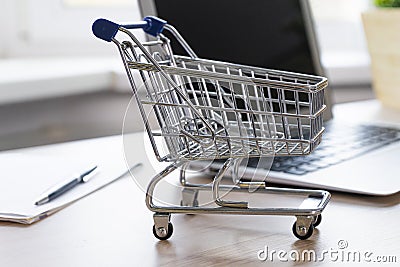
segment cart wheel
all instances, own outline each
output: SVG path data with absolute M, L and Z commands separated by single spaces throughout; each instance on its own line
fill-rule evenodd
M 155 226 L 154 224 L 153 226 L 153 232 L 154 236 L 160 240 L 166 240 L 170 238 L 172 236 L 173 232 L 173 227 L 172 223 L 168 223 L 168 230 L 166 234 L 167 235 L 162 235 L 163 232 L 165 232 L 165 229 L 163 228 L 157 230 Z
M 320 214 L 316 216 L 315 221 L 313 224 L 314 227 L 317 227 L 319 224 L 320 226 L 320 224 L 322 220 L 322 215 Z
M 314 226 L 315 225 L 311 224 L 306 232 L 305 230 L 304 228 L 307 228 L 304 226 L 297 227 L 297 223 L 296 221 L 293 225 L 292 230 L 294 235 L 298 238 L 302 240 L 305 240 L 312 236 L 314 228 Z

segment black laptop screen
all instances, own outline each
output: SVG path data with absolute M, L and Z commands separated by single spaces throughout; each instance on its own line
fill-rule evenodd
M 316 74 L 306 33 L 301 7 L 300 0 L 168 0 L 156 0 L 155 3 L 158 16 L 168 21 L 171 25 L 175 26 L 199 57 L 273 69 L 277 69 L 312 74 Z M 176 54 L 186 55 L 181 47 L 173 42 L 173 48 Z

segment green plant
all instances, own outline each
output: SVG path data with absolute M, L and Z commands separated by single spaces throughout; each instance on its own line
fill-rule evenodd
M 374 2 L 375 6 L 380 7 L 400 7 L 400 0 L 374 0 Z

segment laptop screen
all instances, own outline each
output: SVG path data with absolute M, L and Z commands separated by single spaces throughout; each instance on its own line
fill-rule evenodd
M 200 58 L 211 59 L 266 68 L 284 70 L 312 74 L 316 74 L 308 40 L 300 3 L 298 0 L 271 0 L 265 1 L 251 0 L 155 0 L 155 8 L 158 16 L 168 21 L 168 23 L 176 27 Z M 172 43 L 175 54 L 186 55 L 183 49 L 178 44 Z
M 138 0 L 143 16 L 150 15 L 156 15 L 166 20 L 177 29 L 199 57 L 204 58 L 271 69 L 283 70 L 318 75 L 323 75 L 323 71 L 320 63 L 317 42 L 314 33 L 310 7 L 307 0 L 186 0 Z M 329 89 L 325 93 L 325 102 L 327 108 L 323 116 L 325 122 L 332 118 L 331 108 L 332 104 Z M 172 42 L 174 53 L 180 55 L 187 55 L 182 47 L 176 42 Z

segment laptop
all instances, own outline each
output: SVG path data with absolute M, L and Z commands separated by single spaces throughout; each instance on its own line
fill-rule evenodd
M 154 15 L 164 19 L 177 28 L 199 57 L 271 69 L 276 69 L 325 76 L 319 56 L 318 45 L 313 24 L 311 9 L 307 0 L 271 0 L 267 1 L 253 0 L 184 0 L 138 0 L 142 16 Z M 328 88 L 325 97 L 326 110 L 324 114 L 324 125 L 326 130 L 321 143 L 314 152 L 307 156 L 291 157 L 276 157 L 264 170 L 257 160 L 250 160 L 241 179 L 262 180 L 272 183 L 378 196 L 392 195 L 400 191 L 398 159 L 400 155 L 400 125 L 383 126 L 379 124 L 359 124 L 351 123 L 345 124 L 340 120 L 333 118 L 331 96 Z M 217 172 L 223 163 L 216 161 L 211 164 L 207 162 L 197 162 L 212 173 Z M 179 45 L 171 44 L 175 54 L 187 55 Z

